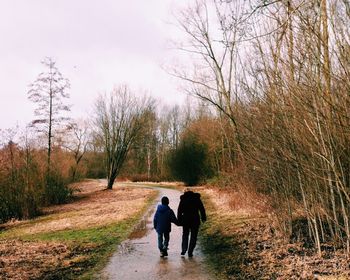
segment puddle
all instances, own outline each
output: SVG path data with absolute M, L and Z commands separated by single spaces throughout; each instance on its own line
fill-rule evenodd
M 128 240 L 123 242 L 118 246 L 118 252 L 123 255 L 124 254 L 129 254 L 131 253 L 133 249 L 133 246 Z
M 129 236 L 129 239 L 139 239 L 145 236 L 148 232 L 153 226 L 152 223 L 154 222 L 152 221 L 154 212 L 155 212 L 153 207 L 151 207 L 143 217 L 140 222 L 136 225 L 133 231 Z

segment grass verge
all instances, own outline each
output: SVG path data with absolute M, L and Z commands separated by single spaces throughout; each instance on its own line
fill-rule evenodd
M 264 216 L 264 212 L 242 211 L 242 209 L 233 209 L 225 208 L 225 196 L 219 192 L 220 196 L 215 196 L 214 192 L 204 191 L 202 195 L 208 214 L 208 221 L 202 225 L 200 238 L 207 263 L 218 279 L 325 279 L 350 279 L 350 272 L 348 258 L 343 250 L 324 250 L 322 257 L 318 256 L 313 248 L 305 246 L 304 242 L 290 240 L 277 231 L 273 224 L 272 217 Z
M 124 185 L 137 186 L 143 187 L 141 186 L 149 187 L 154 188 L 152 187 L 160 188 L 177 190 L 182 192 L 183 191 L 185 187 L 180 183 L 169 183 L 163 182 L 159 183 L 151 182 L 133 182 L 129 183 L 124 183 Z
M 253 221 L 261 219 L 259 217 L 255 218 L 252 218 L 247 215 L 232 212 L 228 213 L 217 208 L 211 200 L 208 194 L 204 192 L 201 195 L 205 205 L 208 218 L 206 222 L 201 225 L 200 240 L 204 253 L 206 262 L 213 275 L 216 275 L 217 279 L 259 279 L 265 272 L 261 269 L 250 269 L 254 260 L 248 254 L 247 246 L 249 242 L 242 233 L 242 230 Z

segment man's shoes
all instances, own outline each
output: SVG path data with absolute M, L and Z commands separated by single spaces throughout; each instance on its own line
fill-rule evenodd
M 163 257 L 168 256 L 168 254 L 167 250 L 163 250 Z
M 188 253 L 188 257 L 191 258 L 193 257 L 193 253 Z
M 164 250 L 160 250 L 160 257 L 164 257 L 165 255 L 165 251 Z M 166 253 L 166 255 L 167 255 L 167 254 Z
M 184 257 L 186 252 L 182 251 L 181 254 L 182 257 Z

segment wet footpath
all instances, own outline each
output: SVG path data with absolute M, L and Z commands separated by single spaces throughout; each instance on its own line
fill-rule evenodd
M 157 245 L 157 236 L 156 232 L 153 228 L 153 216 L 157 206 L 162 196 L 168 196 L 170 202 L 169 206 L 173 209 L 176 214 L 181 192 L 172 189 L 158 188 L 159 196 L 134 231 L 126 241 L 119 245 L 116 251 L 105 268 L 98 279 L 134 280 L 133 279 L 153 280 L 164 279 L 170 280 L 175 279 L 184 279 L 199 280 L 213 279 L 213 277 L 208 275 L 200 248 L 200 244 L 197 243 L 193 258 L 181 257 L 181 244 L 182 228 L 172 224 L 172 230 L 170 234 L 170 242 L 169 246 L 168 257 L 161 258 Z

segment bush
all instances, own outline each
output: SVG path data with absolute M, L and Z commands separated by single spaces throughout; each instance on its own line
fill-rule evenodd
M 68 187 L 68 182 L 63 175 L 60 168 L 55 168 L 56 172 L 52 171 L 49 178 L 45 176 L 45 161 L 40 152 L 32 150 L 25 150 L 17 145 L 11 143 L 0 150 L 0 156 L 3 160 L 0 169 L 0 224 L 12 219 L 25 219 L 32 218 L 40 214 L 40 208 L 44 205 L 63 203 L 67 201 L 73 192 Z
M 67 201 L 72 195 L 72 191 L 68 186 L 68 180 L 63 177 L 59 172 L 51 172 L 51 173 L 48 177 L 47 175 L 46 186 L 46 192 L 45 199 L 48 204 L 61 204 L 67 202 Z
M 87 152 L 84 160 L 86 167 L 86 175 L 85 173 L 86 178 L 90 178 L 94 179 L 99 178 L 106 178 L 107 176 L 105 161 L 105 157 L 103 153 L 93 152 Z
M 6 146 L 1 152 L 0 156 L 6 160 L 4 165 L 0 169 L 0 224 L 14 218 L 15 219 L 31 218 L 39 214 L 39 210 L 43 191 L 43 182 L 40 170 L 34 161 L 25 157 L 17 147 Z
M 133 182 L 157 182 L 157 183 L 162 181 L 166 181 L 166 179 L 165 178 L 161 178 L 160 176 L 152 174 L 149 176 L 146 174 L 134 174 L 136 175 L 131 175 L 127 177 Z
M 196 137 L 192 133 L 183 138 L 178 148 L 171 152 L 168 163 L 171 172 L 175 179 L 183 181 L 186 185 L 191 186 L 198 184 L 201 181 L 211 177 L 213 174 L 213 172 L 208 161 L 208 149 L 206 144 L 200 143 Z

